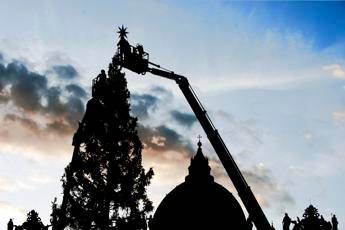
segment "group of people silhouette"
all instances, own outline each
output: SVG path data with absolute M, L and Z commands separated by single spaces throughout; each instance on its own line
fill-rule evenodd
M 290 225 L 293 224 L 292 229 L 293 230 L 338 230 L 338 221 L 335 215 L 333 213 L 331 220 L 332 221 L 326 221 L 322 215 L 320 217 L 316 216 L 305 216 L 305 218 L 301 220 L 297 216 L 296 220 L 292 220 L 286 212 L 285 215 L 282 221 L 283 229 L 284 230 L 290 230 Z
M 10 219 L 10 220 L 7 225 L 7 230 L 48 230 L 51 225 L 43 226 L 39 228 L 37 228 L 30 226 L 32 227 L 26 226 L 26 227 L 22 225 L 16 225 L 13 223 L 13 219 Z
M 336 215 L 332 215 L 331 221 L 326 221 L 322 215 L 318 218 L 314 218 L 307 217 L 301 220 L 297 216 L 296 220 L 292 220 L 289 216 L 287 212 L 282 220 L 283 230 L 290 230 L 290 227 L 292 223 L 293 225 L 291 230 L 338 230 L 338 221 Z M 14 219 L 10 219 L 7 225 L 7 230 L 33 230 L 35 229 L 25 228 L 21 225 L 14 225 L 13 220 Z M 250 221 L 248 217 L 247 223 L 248 221 L 251 225 L 249 229 L 252 229 L 253 225 L 251 219 Z M 50 225 L 46 226 L 41 226 L 44 228 L 42 229 L 47 229 L 51 226 Z
M 44 225 L 41 220 L 38 214 L 35 210 L 31 210 L 27 215 L 27 220 L 23 223 L 20 225 L 15 225 L 13 221 L 13 219 L 10 219 L 7 225 L 7 230 L 48 230 L 51 225 Z

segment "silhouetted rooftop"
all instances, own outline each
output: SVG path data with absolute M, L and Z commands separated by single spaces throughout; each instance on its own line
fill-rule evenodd
M 191 159 L 191 163 L 189 167 L 189 173 L 184 182 L 179 185 L 168 194 L 159 205 L 151 222 L 150 227 L 151 230 L 174 229 L 174 230 L 181 229 L 246 229 L 246 221 L 242 210 L 238 202 L 229 191 L 219 184 L 214 182 L 213 178 L 210 173 L 210 168 L 207 159 L 202 152 L 201 143 L 199 140 L 197 154 Z

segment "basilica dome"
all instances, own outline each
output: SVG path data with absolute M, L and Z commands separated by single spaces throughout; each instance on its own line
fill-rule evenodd
M 158 207 L 153 218 L 150 222 L 150 230 L 167 230 L 198 229 L 215 229 L 219 230 L 226 229 L 247 229 L 245 216 L 239 204 L 232 194 L 220 184 L 216 183 L 210 173 L 210 169 L 207 158 L 203 155 L 200 141 L 199 140 L 197 154 L 191 159 L 191 163 L 189 167 L 189 175 L 187 175 L 184 182 L 176 187 L 169 193 L 165 197 Z

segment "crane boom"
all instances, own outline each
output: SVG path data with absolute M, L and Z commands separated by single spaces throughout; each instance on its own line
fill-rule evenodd
M 162 69 L 159 65 L 149 62 L 148 57 L 149 57 L 148 53 L 144 52 L 143 48 L 140 44 L 135 47 L 130 45 L 126 39 L 126 29 L 122 27 L 118 33 L 120 33 L 120 40 L 118 44 L 118 51 L 115 57 L 118 61 L 120 66 L 128 69 L 139 74 L 144 74 L 147 72 L 175 81 L 178 85 L 205 132 L 209 140 L 225 169 L 233 184 L 237 191 L 239 196 L 247 210 L 250 217 L 258 230 L 270 230 L 272 229 L 264 213 L 250 188 L 226 146 L 224 142 L 208 115 L 194 91 L 189 83 L 187 78 L 181 75 L 175 74 L 174 72 Z M 154 66 L 158 68 L 150 68 L 149 65 Z
M 189 104 L 200 123 L 219 158 L 236 189 L 242 201 L 255 225 L 258 230 L 269 230 L 271 227 L 264 213 L 254 195 L 250 187 L 247 183 L 225 144 L 222 138 L 213 124 L 206 111 L 188 81 L 186 77 L 171 72 L 153 68 L 148 68 L 148 72 L 168 79 L 175 80 Z

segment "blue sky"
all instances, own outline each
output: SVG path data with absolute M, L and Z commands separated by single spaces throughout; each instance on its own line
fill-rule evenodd
M 253 14 L 259 21 L 257 22 L 262 25 L 280 28 L 283 30 L 294 30 L 302 32 L 304 36 L 313 41 L 315 48 L 322 49 L 327 47 L 333 44 L 344 40 L 345 29 L 344 28 L 345 24 L 344 15 L 345 5 L 343 1 L 327 2 L 312 2 L 310 1 L 300 2 L 294 1 L 296 2 L 225 2 L 224 5 L 231 7 L 235 7 L 240 11 L 246 14 Z
M 341 224 L 345 218 L 344 197 L 345 187 L 338 181 L 343 181 L 345 156 L 345 49 L 345 6 L 343 2 L 251 2 L 205 1 L 98 1 L 36 1 L 7 1 L 0 10 L 0 52 L 3 57 L 0 64 L 6 69 L 15 60 L 29 71 L 40 75 L 48 84 L 42 88 L 49 94 L 53 92 L 53 87 L 59 87 L 61 92 L 56 103 L 64 108 L 76 98 L 85 104 L 87 97 L 77 97 L 68 85 L 76 85 L 89 94 L 91 81 L 102 69 L 106 69 L 115 51 L 117 26 L 124 24 L 129 27 L 129 42 L 142 43 L 150 55 L 152 61 L 187 76 L 223 137 L 262 205 L 268 218 L 279 228 L 284 211 L 301 216 L 305 207 L 312 201 L 326 218 L 334 211 L 338 216 Z M 14 82 L 7 80 L 7 88 L 1 90 L 0 98 L 10 96 L 5 101 L 1 101 L 0 121 L 0 196 L 0 224 L 4 225 L 11 216 L 20 223 L 32 207 L 39 212 L 45 222 L 49 220 L 50 202 L 62 193 L 60 178 L 72 154 L 71 141 L 74 129 L 73 124 L 81 117 L 77 110 L 57 114 L 55 110 L 44 107 L 48 97 L 41 95 L 39 109 L 28 109 L 26 92 L 10 90 Z M 144 77 L 127 72 L 128 86 L 133 95 L 132 104 L 138 113 L 140 123 L 154 132 L 157 138 L 165 138 L 167 148 L 159 151 L 149 146 L 144 151 L 145 167 L 153 166 L 156 173 L 149 191 L 156 207 L 166 193 L 183 180 L 186 173 L 190 155 L 186 143 L 196 147 L 197 134 L 205 135 L 196 121 L 185 125 L 173 115 L 178 111 L 190 116 L 191 111 L 174 83 L 148 75 Z M 214 160 L 213 170 L 217 180 L 236 194 L 220 166 Z M 212 159 L 217 159 L 209 143 L 205 140 L 204 151 Z M 75 74 L 68 80 L 58 68 L 75 69 Z M 62 121 L 60 130 L 48 129 L 58 121 Z M 169 133 L 175 133 L 178 140 L 170 139 Z M 140 107 L 140 99 L 145 102 L 146 108 Z M 150 102 L 144 98 L 157 98 Z M 9 79 L 3 74 L 0 79 Z M 72 114 L 74 121 L 68 120 Z

